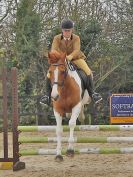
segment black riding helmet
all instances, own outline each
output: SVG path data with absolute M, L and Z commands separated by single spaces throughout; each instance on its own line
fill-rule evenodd
M 74 27 L 74 25 L 73 21 L 72 21 L 68 19 L 69 20 L 63 20 L 61 24 L 61 28 L 64 29 L 70 29 Z

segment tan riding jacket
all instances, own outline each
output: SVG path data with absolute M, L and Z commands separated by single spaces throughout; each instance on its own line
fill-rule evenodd
M 75 60 L 80 59 L 84 59 L 86 58 L 84 54 L 80 49 L 80 40 L 79 36 L 78 36 L 74 34 L 73 33 L 70 39 L 66 41 L 63 37 L 62 34 L 58 34 L 60 35 L 57 35 L 54 37 L 51 50 L 57 50 L 59 52 L 66 52 L 67 55 L 71 55 L 74 61 Z

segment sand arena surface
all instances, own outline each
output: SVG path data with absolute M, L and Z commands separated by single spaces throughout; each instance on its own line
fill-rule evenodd
M 64 161 L 60 163 L 54 161 L 54 156 L 29 156 L 21 157 L 21 161 L 24 161 L 26 164 L 26 169 L 16 172 L 11 171 L 13 170 L 0 171 L 0 177 L 133 177 L 133 154 L 111 154 L 107 155 L 101 154 L 83 154 L 79 155 L 75 155 L 74 158 L 69 158 L 65 156 L 64 157 Z M 117 132 L 102 132 L 96 131 L 94 132 L 75 132 L 75 136 L 91 136 L 89 137 L 96 136 L 133 136 L 133 132 L 129 131 Z M 133 143 L 111 143 L 113 144 L 105 143 L 107 144 L 102 143 L 92 144 L 75 144 L 75 147 L 79 148 L 88 147 L 133 147 Z M 52 144 L 48 143 L 50 144 L 24 144 L 20 146 L 21 149 L 38 148 L 55 148 L 57 144 Z M 38 132 L 34 133 L 21 133 L 21 136 L 47 136 L 51 137 L 55 136 L 55 133 L 47 132 L 43 132 L 41 133 Z M 12 154 L 12 137 L 10 133 L 9 135 L 9 145 L 10 143 L 9 149 L 10 157 Z M 1 132 L 0 134 L 0 156 L 1 158 L 3 153 L 2 149 L 2 145 L 3 137 Z M 63 133 L 64 136 L 68 136 L 68 133 Z M 63 147 L 67 147 L 67 144 L 63 144 Z

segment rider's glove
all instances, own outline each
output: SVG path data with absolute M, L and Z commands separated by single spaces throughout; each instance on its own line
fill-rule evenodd
M 71 55 L 67 55 L 66 58 L 69 62 L 70 61 L 73 59 L 73 56 Z

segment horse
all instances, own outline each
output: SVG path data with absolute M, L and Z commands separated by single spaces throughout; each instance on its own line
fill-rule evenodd
M 67 154 L 68 156 L 73 157 L 74 155 L 74 146 L 73 148 L 74 142 L 74 129 L 76 125 L 76 121 L 81 112 L 82 115 L 83 113 L 83 109 L 85 104 L 90 103 L 91 99 L 86 89 L 84 92 L 85 93 L 83 93 L 81 80 L 76 70 L 71 70 L 69 66 L 68 62 L 66 59 L 66 54 L 64 53 L 60 53 L 56 51 L 52 51 L 48 53 L 49 72 L 52 90 L 51 94 L 51 98 L 53 101 L 53 110 L 55 117 L 57 126 L 56 127 L 57 145 L 55 161 L 62 161 L 63 159 L 62 152 L 61 154 L 62 149 L 61 144 L 61 139 L 63 130 L 62 125 L 62 119 L 67 113 L 71 113 L 71 116 L 69 122 L 70 133 L 68 141 L 68 145 Z

